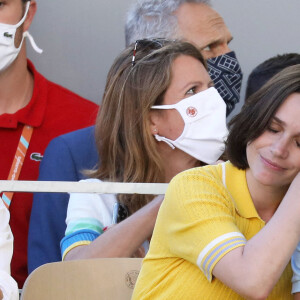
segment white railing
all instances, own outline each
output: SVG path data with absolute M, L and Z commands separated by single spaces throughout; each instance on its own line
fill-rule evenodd
M 26 192 L 30 193 L 35 192 L 63 193 L 93 193 L 114 194 L 118 193 L 129 194 L 152 194 L 156 195 L 165 194 L 168 184 L 164 183 L 126 183 L 104 182 L 77 182 L 55 181 L 22 181 L 0 180 L 0 193 L 5 192 Z M 19 288 L 19 294 L 21 295 L 22 290 Z
M 93 193 L 114 194 L 118 193 L 127 194 L 155 194 L 153 195 L 165 194 L 168 184 L 164 183 L 126 183 L 104 182 L 76 182 L 54 181 L 18 181 L 0 180 L 0 193 L 5 192 L 38 192 L 61 193 Z

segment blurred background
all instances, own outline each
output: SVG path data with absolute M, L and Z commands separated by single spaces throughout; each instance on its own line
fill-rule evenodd
M 127 11 L 134 0 L 90 0 L 86 1 L 72 0 L 37 0 L 38 8 L 36 16 L 30 30 L 38 46 L 44 50 L 42 55 L 36 54 L 27 42 L 28 56 L 34 63 L 38 71 L 50 80 L 60 84 L 86 98 L 100 104 L 107 73 L 114 59 L 125 46 L 124 27 Z M 243 103 L 247 76 L 255 66 L 271 56 L 291 52 L 300 52 L 300 20 L 299 16 L 300 6 L 300 0 L 290 0 L 286 1 L 278 0 L 212 0 L 213 6 L 223 17 L 234 38 L 230 46 L 236 53 L 242 67 L 244 75 L 241 98 L 241 103 L 237 105 L 231 116 L 238 112 Z

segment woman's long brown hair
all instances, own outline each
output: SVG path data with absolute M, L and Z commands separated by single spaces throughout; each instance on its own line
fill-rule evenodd
M 164 171 L 160 156 L 158 152 L 156 142 L 150 130 L 149 114 L 151 107 L 162 103 L 164 94 L 170 84 L 172 63 L 179 55 L 188 55 L 198 59 L 205 67 L 205 63 L 199 51 L 189 43 L 176 41 L 165 41 L 161 48 L 151 48 L 151 43 L 145 47 L 137 45 L 135 65 L 131 66 L 134 44 L 123 51 L 114 62 L 109 72 L 100 111 L 96 123 L 95 136 L 100 159 L 98 169 L 90 171 L 90 176 L 106 181 L 121 182 L 155 183 L 164 182 Z M 129 208 L 130 213 L 135 212 L 153 199 L 152 195 L 138 195 L 118 195 L 118 200 Z

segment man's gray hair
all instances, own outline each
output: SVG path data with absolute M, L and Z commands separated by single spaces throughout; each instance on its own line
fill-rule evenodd
M 127 18 L 125 26 L 125 37 L 126 47 L 137 40 L 147 38 L 164 38 L 171 39 L 180 38 L 177 36 L 178 28 L 178 24 L 177 19 L 174 13 L 179 7 L 181 5 L 185 3 L 199 3 L 211 6 L 210 0 L 137 0 L 137 2 L 132 6 L 127 15 Z

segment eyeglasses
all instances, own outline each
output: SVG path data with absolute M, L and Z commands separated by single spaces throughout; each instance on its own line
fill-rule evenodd
M 136 40 L 134 47 L 132 59 L 132 66 L 136 65 L 135 64 L 135 61 L 137 49 L 139 47 L 141 47 L 145 49 L 147 48 L 152 49 L 159 49 L 163 47 L 166 42 L 171 41 L 163 38 L 158 38 L 156 39 L 146 39 Z

